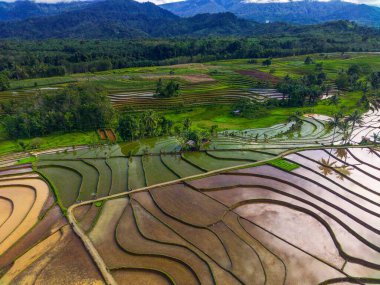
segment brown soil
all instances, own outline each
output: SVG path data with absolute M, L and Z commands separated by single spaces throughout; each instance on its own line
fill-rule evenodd
M 226 210 L 226 208 L 211 199 L 208 198 L 202 194 L 182 184 L 176 184 L 153 190 L 150 190 L 155 201 L 162 210 L 169 215 L 174 216 L 183 221 L 194 225 L 203 226 L 213 224 L 221 219 Z
M 275 85 L 276 84 L 280 81 L 280 78 L 276 77 L 271 74 L 257 70 L 240 70 L 236 72 L 242 75 L 245 75 L 250 76 L 260 81 L 269 82 Z
M 261 262 L 260 258 L 254 250 L 250 247 L 233 232 L 224 223 L 220 222 L 212 226 L 212 230 L 219 236 L 223 243 L 231 259 L 232 265 L 232 271 L 241 278 L 244 284 L 249 284 L 253 279 L 259 284 L 265 284 L 265 274 Z
M 201 251 L 208 255 L 216 262 L 222 266 L 226 268 L 230 268 L 231 264 L 228 256 L 221 242 L 211 230 L 205 229 L 192 227 L 178 221 L 169 217 L 161 212 L 155 205 L 147 192 L 142 192 L 134 194 L 133 193 L 133 197 L 141 203 L 149 212 L 176 231 L 179 235 L 189 242 L 195 246 Z M 207 239 L 207 243 L 203 242 Z
M 131 206 L 129 204 L 123 214 L 118 225 L 115 233 L 118 244 L 128 252 L 139 255 L 144 255 L 147 257 L 151 257 L 150 263 L 156 268 L 163 272 L 168 272 L 178 284 L 198 284 L 197 278 L 192 271 L 191 268 L 198 273 L 196 270 L 200 268 L 199 278 L 204 277 L 200 280 L 202 284 L 212 284 L 211 280 L 206 277 L 208 276 L 201 276 L 202 270 L 202 265 L 198 259 L 189 252 L 182 249 L 154 242 L 143 238 L 139 232 L 134 219 Z
M 33 229 L 24 236 L 13 246 L 7 251 L 3 254 L 0 260 L 0 268 L 12 263 L 16 258 L 20 256 L 26 252 L 41 241 L 47 238 L 54 232 L 61 227 L 67 223 L 62 214 L 58 206 L 54 206 L 47 214 Z
M 104 130 L 100 129 L 97 130 L 99 136 L 101 140 L 106 140 L 107 138 Z
M 15 261 L 15 262 L 12 266 L 7 272 L 0 280 L 0 284 L 8 284 L 11 282 L 14 284 L 33 284 L 34 281 L 41 267 L 43 267 L 50 259 L 46 255 L 57 245 L 63 235 L 58 231 L 45 239 L 32 248 Z
M 4 224 L 11 215 L 13 210 L 13 205 L 11 201 L 2 197 L 0 197 L 0 210 L 1 208 L 0 215 L 0 227 Z
M 90 209 L 88 210 L 84 216 L 80 221 L 79 224 L 83 230 L 84 231 L 86 232 L 90 230 L 101 208 L 96 206 L 94 205 L 96 204 L 92 204 Z
M 0 241 L 2 241 L 0 245 L 0 255 L 19 239 L 37 223 L 40 213 L 43 208 L 45 203 L 49 196 L 49 189 L 47 185 L 44 181 L 37 179 L 26 179 L 28 180 L 23 180 L 11 182 L 5 181 L 0 183 L 1 186 L 7 188 L 0 188 L 0 195 L 5 195 L 14 202 L 14 211 L 9 219 L 3 224 L 2 229 L 3 229 L 0 233 Z M 13 183 L 15 184 L 20 183 L 32 188 L 14 186 L 8 187 Z
M 108 138 L 111 142 L 116 142 L 116 136 L 112 130 L 110 129 L 106 129 L 105 131 Z
M 10 199 L 14 203 L 14 208 L 12 214 L 2 226 L 0 233 L 0 255 L 12 244 L 9 238 L 12 232 L 16 232 L 16 230 L 27 216 L 29 212 L 32 208 L 35 200 L 35 194 L 33 190 L 29 188 L 25 187 L 13 187 L 9 186 L 5 188 L 0 188 L 0 196 Z M 29 228 L 35 224 L 33 223 L 29 224 Z M 21 232 L 25 233 L 25 229 Z
M 69 234 L 66 237 L 65 246 L 60 249 L 53 259 L 43 270 L 39 275 L 35 283 L 36 285 L 53 284 L 71 285 L 72 284 L 92 284 L 90 285 L 105 284 L 102 277 L 87 251 L 85 249 L 80 239 L 70 230 Z
M 34 173 L 25 173 L 27 174 L 14 175 L 10 176 L 6 176 L 0 177 L 0 181 L 6 181 L 18 179 L 36 178 L 39 178 L 38 174 Z
M 88 205 L 84 205 L 77 207 L 73 210 L 73 214 L 75 218 L 78 222 L 82 220 L 90 209 L 91 207 L 91 205 L 89 203 Z
M 191 74 L 187 75 L 145 75 L 142 77 L 149 79 L 157 79 L 162 78 L 173 79 L 177 78 L 182 79 L 190 83 L 196 84 L 199 83 L 208 83 L 215 82 L 215 79 L 206 74 Z
M 191 83 L 202 83 L 213 82 L 216 80 L 208 75 L 204 74 L 196 74 L 194 75 L 182 75 L 181 78 Z
M 112 270 L 112 274 L 116 282 L 120 285 L 140 285 L 144 284 L 145 285 L 168 285 L 173 284 L 168 277 L 161 273 L 153 270 L 145 269 L 115 269 L 117 270 Z

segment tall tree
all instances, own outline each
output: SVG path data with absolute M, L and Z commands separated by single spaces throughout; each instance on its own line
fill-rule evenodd
M 341 120 L 343 116 L 343 114 L 341 113 L 335 113 L 332 118 L 328 121 L 329 126 L 333 128 L 333 135 L 331 145 L 334 145 L 335 138 L 337 127 L 338 129 L 341 124 Z
M 348 116 L 347 121 L 351 123 L 352 124 L 351 128 L 350 139 L 351 141 L 351 137 L 353 133 L 355 126 L 355 125 L 360 124 L 364 121 L 362 121 L 362 115 L 358 112 L 360 111 L 355 110 L 353 113 Z

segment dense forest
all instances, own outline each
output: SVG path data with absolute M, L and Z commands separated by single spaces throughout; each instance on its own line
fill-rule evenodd
M 28 138 L 47 135 L 59 131 L 63 132 L 92 130 L 110 125 L 114 117 L 114 111 L 108 98 L 105 90 L 93 84 L 81 84 L 79 85 L 72 85 L 58 91 L 47 94 L 36 94 L 24 100 L 22 103 L 10 101 L 1 104 L 0 108 L 3 114 L 2 119 L 2 123 L 9 138 Z
M 75 73 L 102 71 L 126 67 L 164 65 L 193 62 L 202 62 L 222 59 L 245 58 L 264 58 L 313 53 L 361 51 L 373 51 L 377 49 L 380 43 L 380 33 L 374 29 L 361 27 L 350 22 L 341 21 L 313 26 L 296 27 L 283 24 L 272 25 L 272 33 L 254 37 L 221 37 L 215 36 L 194 38 L 186 37 L 169 39 L 111 40 L 93 40 L 55 39 L 40 41 L 4 40 L 0 42 L 0 72 L 10 79 L 23 79 L 41 77 L 60 76 Z

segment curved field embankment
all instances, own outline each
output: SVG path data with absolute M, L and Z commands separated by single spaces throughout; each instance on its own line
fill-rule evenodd
M 19 239 L 31 228 L 38 222 L 39 215 L 49 195 L 49 188 L 42 180 L 38 179 L 14 179 L 16 180 L 0 181 L 0 199 L 8 202 L 8 207 L 3 210 L 6 217 L 1 224 L 0 231 L 0 255 L 3 253 Z
M 127 194 L 122 197 L 96 203 L 101 209 L 97 218 L 92 220 L 92 227 L 87 235 L 115 280 L 120 281 L 123 277 L 163 284 L 297 284 L 327 284 L 341 282 L 375 284 L 380 283 L 380 213 L 380 195 L 378 188 L 380 181 L 380 152 L 367 148 L 338 149 L 308 150 L 284 156 L 287 161 L 296 163 L 299 167 L 290 171 L 267 165 L 235 170 L 181 183 L 165 185 Z M 74 207 L 76 218 L 82 220 L 87 216 L 88 204 Z
M 97 284 L 103 284 L 103 280 L 93 263 L 89 255 L 84 249 L 81 242 L 67 225 L 67 222 L 60 209 L 56 204 L 47 184 L 37 174 L 25 174 L 14 176 L 3 176 L 0 180 L 0 284 L 55 284 L 75 282 Z

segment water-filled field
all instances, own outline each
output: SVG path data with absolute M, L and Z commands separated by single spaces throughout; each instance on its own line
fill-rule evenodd
M 377 282 L 380 275 L 379 220 L 379 175 L 380 151 L 368 148 L 342 148 L 340 149 L 310 150 L 297 152 L 283 157 L 298 166 L 290 171 L 267 165 L 239 169 L 189 181 L 185 181 L 125 195 L 119 198 L 104 201 L 100 215 L 93 222 L 93 226 L 87 235 L 101 257 L 112 278 L 121 284 L 131 278 L 156 284 L 297 284 L 316 284 Z M 75 212 L 94 204 L 90 203 L 75 208 L 74 216 L 79 220 L 79 228 L 86 215 L 77 216 Z

